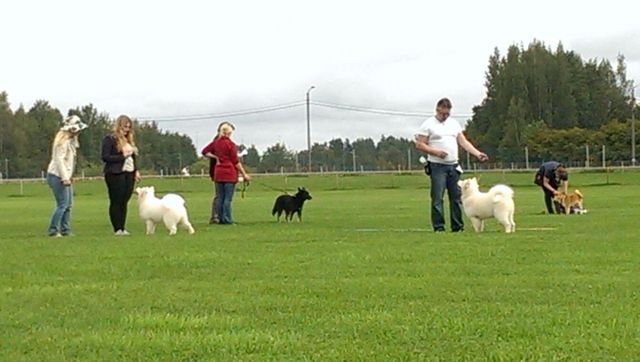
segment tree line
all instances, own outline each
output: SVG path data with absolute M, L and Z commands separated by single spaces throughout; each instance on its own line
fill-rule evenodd
M 413 140 L 391 136 L 382 136 L 377 142 L 370 138 L 362 138 L 351 141 L 347 139 L 336 138 L 324 143 L 314 143 L 311 148 L 311 170 L 315 172 L 320 171 L 333 172 L 354 171 L 391 170 L 415 168 L 418 156 Z M 308 150 L 298 151 L 287 148 L 285 144 L 276 143 L 261 153 L 254 145 L 249 146 L 239 145 L 239 150 L 245 154 L 242 158 L 243 164 L 253 172 L 265 173 L 282 172 L 305 172 L 309 171 Z M 199 173 L 208 168 L 208 161 L 202 160 L 191 166 L 192 172 Z
M 524 147 L 528 148 L 530 160 L 536 162 L 553 159 L 561 161 L 585 160 L 585 147 L 596 149 L 604 145 L 608 147 L 607 159 L 614 161 L 629 161 L 631 152 L 631 120 L 633 102 L 631 97 L 634 81 L 627 79 L 625 57 L 619 54 L 615 67 L 607 60 L 590 59 L 585 61 L 575 52 L 565 50 L 560 42 L 554 52 L 540 41 L 534 41 L 526 49 L 513 44 L 502 57 L 497 48 L 490 57 L 485 81 L 486 95 L 482 102 L 473 109 L 473 116 L 467 127 L 468 136 L 485 151 L 494 156 L 494 161 L 521 162 L 525 159 Z M 599 155 L 593 154 L 594 159 Z
M 7 93 L 0 92 L 0 172 L 11 178 L 22 178 L 41 177 L 49 162 L 51 153 L 51 143 L 62 122 L 63 114 L 44 100 L 39 100 L 27 111 L 21 104 L 14 113 L 11 109 Z M 178 173 L 183 166 L 194 163 L 198 158 L 191 139 L 187 136 L 176 133 L 163 131 L 153 122 L 140 122 L 133 120 L 136 137 L 136 142 L 140 148 L 139 167 L 144 170 L 158 172 Z M 78 115 L 89 127 L 79 134 L 80 147 L 77 158 L 77 172 L 81 172 L 88 176 L 102 174 L 101 145 L 103 137 L 112 131 L 112 120 L 109 114 L 97 110 L 93 105 L 89 104 L 68 110 L 67 115 Z

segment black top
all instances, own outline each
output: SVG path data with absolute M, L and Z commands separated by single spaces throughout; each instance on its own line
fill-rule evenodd
M 556 175 L 557 168 L 562 166 L 562 164 L 556 161 L 550 161 L 543 163 L 538 172 L 538 173 L 542 175 L 548 179 L 552 185 L 557 185 L 561 180 L 565 181 L 568 180 L 568 174 L 565 172 L 560 172 L 559 175 Z
M 105 163 L 103 172 L 106 174 L 119 174 L 125 172 L 123 171 L 124 163 L 126 158 L 122 152 L 118 150 L 116 145 L 116 141 L 113 135 L 108 135 L 103 138 L 101 150 L 101 157 L 104 163 Z M 137 165 L 135 152 L 132 156 L 134 162 L 134 173 L 137 169 Z

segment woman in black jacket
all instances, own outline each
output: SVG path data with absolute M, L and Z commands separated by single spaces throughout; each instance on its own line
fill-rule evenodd
M 140 181 L 140 174 L 137 167 L 136 158 L 138 151 L 135 144 L 134 135 L 133 124 L 130 118 L 125 115 L 121 115 L 116 119 L 113 133 L 106 136 L 102 142 L 102 150 L 101 155 L 104 162 L 104 173 L 110 201 L 109 214 L 115 235 L 122 236 L 130 234 L 125 227 L 128 200 L 130 200 L 133 190 L 135 182 Z

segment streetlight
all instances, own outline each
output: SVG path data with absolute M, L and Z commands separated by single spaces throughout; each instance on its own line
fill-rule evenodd
M 308 157 L 308 172 L 311 172 L 311 165 L 312 160 L 311 155 L 311 146 L 310 125 L 310 93 L 315 87 L 316 86 L 311 86 L 306 93 L 306 104 L 307 126 L 307 135 Z

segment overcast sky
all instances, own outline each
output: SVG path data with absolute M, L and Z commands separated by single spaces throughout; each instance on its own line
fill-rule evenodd
M 429 1 L 164 1 L 51 1 L 11 0 L 2 2 L 0 73 L 0 90 L 7 91 L 14 110 L 21 103 L 28 109 L 37 99 L 45 99 L 66 114 L 67 109 L 90 103 L 114 117 L 124 113 L 134 117 L 212 114 L 303 101 L 307 90 L 313 84 L 312 100 L 384 109 L 431 113 L 438 98 L 448 96 L 454 103 L 453 113 L 465 118 L 484 97 L 484 73 L 495 46 L 503 53 L 510 44 L 528 44 L 535 38 L 555 48 L 559 41 L 584 57 L 614 60 L 619 52 L 627 56 L 628 76 L 640 85 L 640 3 L 635 1 Z M 343 111 L 311 106 L 312 142 L 323 142 L 335 137 L 352 138 L 390 136 L 411 137 L 423 119 Z M 306 149 L 306 115 L 304 106 L 279 111 L 227 119 L 238 126 L 234 138 L 238 143 L 254 144 L 261 150 L 276 142 L 284 142 L 290 149 Z M 161 128 L 188 134 L 199 148 L 210 140 L 220 119 L 210 120 L 159 122 Z

